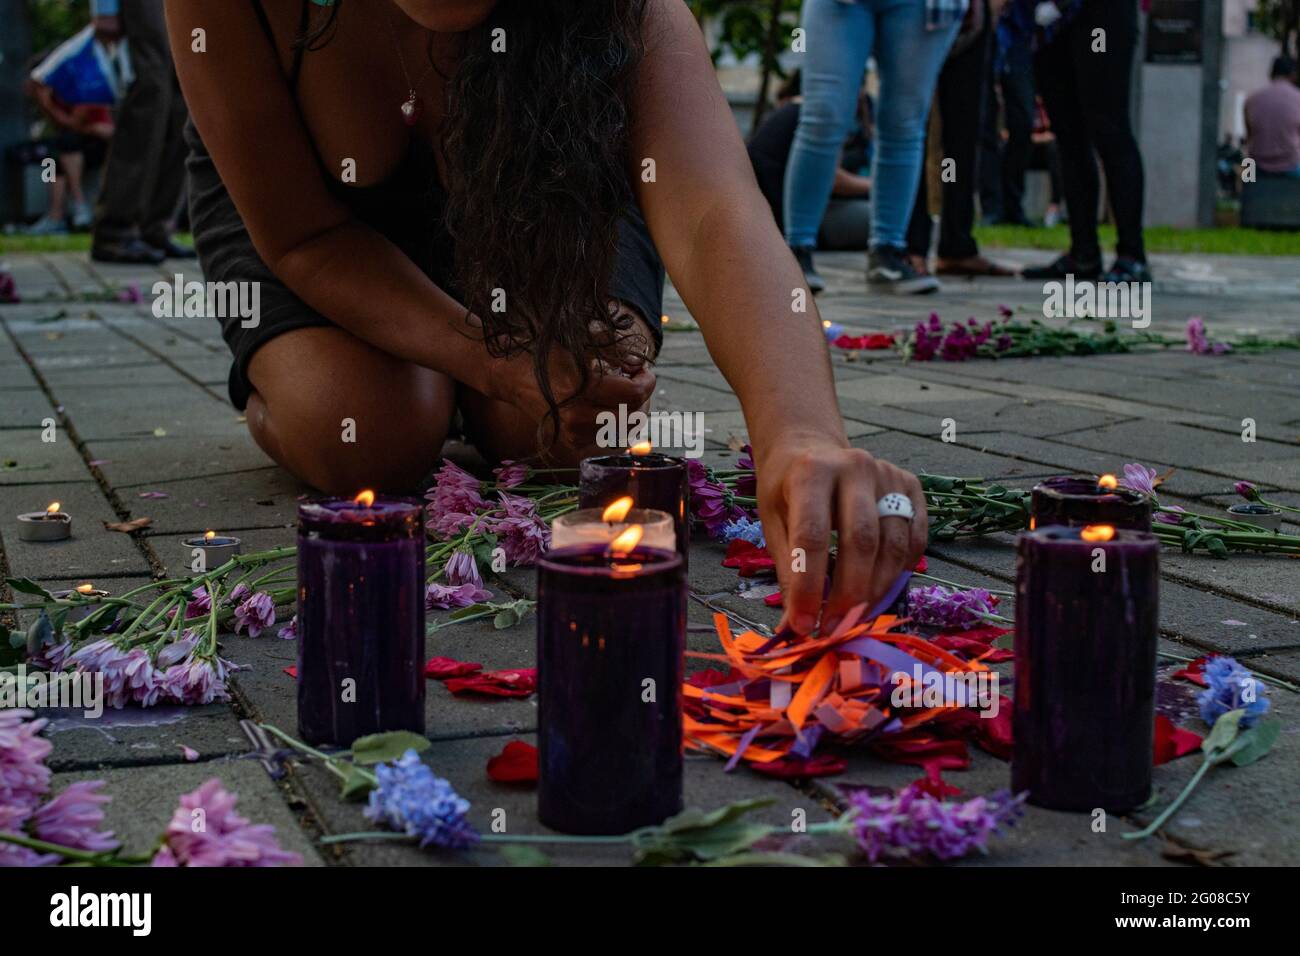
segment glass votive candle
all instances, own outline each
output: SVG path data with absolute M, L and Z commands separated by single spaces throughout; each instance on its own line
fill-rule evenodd
M 579 508 L 602 508 L 625 496 L 630 496 L 636 507 L 667 512 L 672 518 L 676 533 L 678 551 L 685 557 L 689 549 L 689 519 L 688 506 L 689 484 L 685 460 L 651 451 L 642 454 L 627 453 L 594 457 L 583 460 L 579 467 Z
M 338 498 L 302 502 L 298 510 L 298 711 L 300 736 L 309 743 L 348 746 L 361 736 L 388 730 L 425 731 L 425 557 L 422 503 L 400 499 L 372 498 L 368 503 Z
M 1061 476 L 1046 479 L 1034 487 L 1032 493 L 1032 529 L 1054 526 L 1077 527 L 1104 523 L 1119 529 L 1150 531 L 1152 509 L 1149 497 L 1127 489 L 1119 488 L 1112 475 L 1098 479 L 1083 477 Z
M 551 548 L 556 549 L 578 545 L 608 545 L 631 525 L 639 525 L 643 529 L 642 546 L 672 551 L 676 550 L 676 529 L 671 515 L 659 510 L 633 508 L 619 521 L 606 521 L 603 508 L 586 508 L 557 517 L 552 524 Z
M 1077 528 L 1053 526 L 1018 535 L 1012 778 L 1013 791 L 1029 791 L 1029 802 L 1052 809 L 1125 811 L 1146 802 L 1151 791 L 1159 585 L 1159 541 L 1153 534 L 1094 525 Z
M 660 822 L 683 809 L 683 754 L 682 689 L 686 624 L 686 586 L 682 558 L 675 551 L 637 546 L 622 555 L 599 543 L 550 550 L 538 561 L 539 820 L 562 833 L 617 834 Z

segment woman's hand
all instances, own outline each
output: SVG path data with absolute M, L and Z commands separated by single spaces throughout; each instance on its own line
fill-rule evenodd
M 602 412 L 618 413 L 619 405 L 626 406 L 627 414 L 643 408 L 653 395 L 657 378 L 648 367 L 639 364 L 634 370 L 608 366 L 602 363 L 593 369 L 587 387 L 579 393 L 580 376 L 571 356 L 556 349 L 549 362 L 550 385 L 556 401 L 561 402 L 576 395 L 575 399 L 559 408 L 558 433 L 550 453 L 560 459 L 577 458 L 596 449 L 596 437 L 601 425 L 596 417 Z M 517 408 L 528 421 L 548 423 L 543 437 L 550 437 L 554 421 L 547 418 L 550 409 L 536 376 L 531 354 L 523 353 L 506 358 L 491 360 L 488 395 Z
M 759 508 L 768 550 L 774 560 L 784 597 L 785 614 L 781 623 L 804 635 L 816 629 L 820 614 L 823 630 L 834 626 L 854 605 L 878 601 L 903 571 L 912 569 L 924 552 L 929 534 L 924 494 L 915 476 L 829 435 L 799 433 L 764 437 L 768 440 L 755 446 Z M 899 517 L 878 518 L 877 501 L 890 492 L 902 492 L 911 500 L 916 516 L 911 522 Z M 829 598 L 824 596 L 831 531 L 838 531 L 837 561 Z

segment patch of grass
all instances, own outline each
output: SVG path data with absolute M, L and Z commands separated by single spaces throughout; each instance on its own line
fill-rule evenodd
M 31 254 L 65 252 L 89 252 L 91 245 L 91 237 L 89 233 L 71 233 L 59 235 L 31 236 L 19 234 L 0 234 L 0 255 L 11 254 Z M 192 237 L 187 233 L 177 233 L 175 237 L 176 241 L 188 245 L 192 243 Z
M 30 236 L 18 234 L 8 234 L 0 235 L 0 254 L 68 252 L 89 252 L 91 241 L 90 235 L 85 233 L 38 236 Z
M 1169 227 L 1150 227 L 1143 232 L 1148 252 L 1288 256 L 1300 255 L 1300 231 L 1267 231 L 1238 228 L 1188 229 Z M 1069 230 L 1067 225 L 1039 228 L 1020 226 L 999 225 L 976 227 L 975 237 L 981 246 L 1043 249 L 1063 253 L 1069 246 Z M 1100 241 L 1104 249 L 1113 250 L 1116 239 L 1114 226 L 1104 225 L 1099 228 Z

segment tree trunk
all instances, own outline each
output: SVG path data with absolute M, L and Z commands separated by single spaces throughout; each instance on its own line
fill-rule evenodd
M 753 114 L 752 129 L 757 129 L 767 109 L 770 83 L 782 32 L 781 22 L 784 0 L 770 0 L 769 9 L 769 19 L 767 38 L 761 55 L 762 67 L 759 91 Z

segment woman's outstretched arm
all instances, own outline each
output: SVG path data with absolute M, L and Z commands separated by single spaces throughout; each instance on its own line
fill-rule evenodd
M 926 547 L 926 519 L 923 495 L 914 476 L 848 445 L 844 431 L 820 319 L 799 269 L 782 238 L 755 181 L 743 144 L 695 21 L 681 0 L 649 0 L 646 24 L 646 57 L 634 106 L 635 123 L 629 164 L 639 201 L 668 272 L 703 332 L 710 354 L 740 399 L 755 451 L 762 522 L 786 598 L 786 623 L 805 633 L 815 626 L 822 601 L 831 531 L 838 530 L 838 561 L 825 619 L 833 623 L 855 604 L 880 597 L 900 572 L 911 567 Z M 918 513 L 910 528 L 902 519 L 877 520 L 876 501 L 887 492 L 905 492 Z M 654 181 L 641 176 L 646 159 L 654 160 Z
M 178 75 L 194 121 L 263 261 L 300 299 L 344 329 L 389 354 L 444 373 L 477 392 L 515 406 L 532 421 L 541 421 L 549 409 L 536 384 L 530 354 L 490 359 L 483 343 L 466 324 L 464 307 L 436 285 L 392 241 L 355 219 L 328 189 L 309 133 L 285 79 L 280 57 L 261 28 L 252 3 L 202 0 L 166 0 L 167 22 Z M 594 410 L 623 403 L 640 407 L 653 389 L 653 376 L 644 370 L 634 377 L 604 376 L 562 413 L 562 437 L 576 446 L 590 442 Z M 344 82 L 336 110 L 370 110 L 368 104 L 346 102 L 347 95 L 360 95 L 366 84 Z M 553 382 L 561 398 L 577 375 L 556 356 Z M 204 30 L 203 53 L 192 49 L 192 32 Z M 366 17 L 364 6 L 351 14 Z

